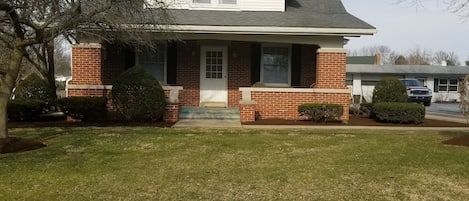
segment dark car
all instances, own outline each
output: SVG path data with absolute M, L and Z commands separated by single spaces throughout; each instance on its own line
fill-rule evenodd
M 423 103 L 426 106 L 430 106 L 431 104 L 432 95 L 432 91 L 421 83 L 419 80 L 415 79 L 399 79 L 403 82 L 407 89 L 408 101 L 411 102 Z

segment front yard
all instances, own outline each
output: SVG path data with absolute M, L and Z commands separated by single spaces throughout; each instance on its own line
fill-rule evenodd
M 0 155 L 0 200 L 189 200 L 466 200 L 469 196 L 469 147 L 443 145 L 442 141 L 456 136 L 469 135 L 469 132 L 403 131 L 384 131 L 362 130 L 353 131 L 315 130 L 208 130 L 196 129 L 190 130 L 135 127 L 119 127 L 109 128 L 86 127 L 82 128 L 20 128 L 10 130 L 13 136 L 38 139 L 49 143 L 48 147 L 28 152 Z

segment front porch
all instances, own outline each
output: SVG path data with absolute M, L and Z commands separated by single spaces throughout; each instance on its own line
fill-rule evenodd
M 173 42 L 164 42 L 155 50 L 133 48 L 106 43 L 91 43 L 75 45 L 72 51 L 72 80 L 67 87 L 67 96 L 108 96 L 113 82 L 121 72 L 135 65 L 139 65 L 145 68 L 157 78 L 163 86 L 169 104 L 167 109 L 168 113 L 164 119 L 168 121 L 177 121 L 182 107 L 193 107 L 210 106 L 240 108 L 240 122 L 249 122 L 258 119 L 298 119 L 297 106 L 304 103 L 334 103 L 343 105 L 344 109 L 342 120 L 348 120 L 348 110 L 350 98 L 350 92 L 345 85 L 345 51 L 342 47 L 343 43 L 343 37 L 323 37 L 313 36 L 297 37 L 287 40 L 288 37 L 267 37 L 263 39 L 256 37 L 259 41 L 253 41 L 247 35 L 246 38 L 234 37 L 230 40 L 210 40 L 202 38 Z

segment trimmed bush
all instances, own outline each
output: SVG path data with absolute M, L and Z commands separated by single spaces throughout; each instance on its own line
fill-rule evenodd
M 62 98 L 57 100 L 57 104 L 61 109 L 64 113 L 76 119 L 80 119 L 84 121 L 93 121 L 104 120 L 106 117 L 107 109 L 106 104 L 107 106 L 107 99 L 103 97 L 70 97 L 68 98 Z
M 382 80 L 377 83 L 374 89 L 373 94 L 373 101 L 372 99 L 373 104 L 381 102 L 407 102 L 407 94 L 406 87 L 399 79 L 395 78 L 383 78 Z
M 338 120 L 343 114 L 343 108 L 341 105 L 335 104 L 322 104 L 306 103 L 308 104 L 303 104 L 299 106 L 298 107 L 298 111 L 300 114 L 307 115 L 311 117 L 311 120 L 317 121 L 321 121 Z
M 372 103 L 361 103 L 360 106 L 360 115 L 368 116 L 368 117 L 372 116 L 372 110 L 373 106 Z
M 46 111 L 46 104 L 47 103 L 42 100 L 34 99 L 14 99 L 16 100 L 11 100 L 8 102 L 7 109 L 7 115 L 9 120 L 18 121 L 27 121 L 38 120 L 40 117 L 40 115 L 45 113 Z
M 373 105 L 373 111 L 375 118 L 381 121 L 392 123 L 399 123 L 403 124 L 412 123 L 418 124 L 423 122 L 425 115 L 425 107 L 422 105 L 414 103 L 402 103 L 384 102 L 380 102 L 382 103 L 377 103 Z
M 129 69 L 125 72 L 121 74 L 113 85 L 111 94 L 112 94 L 113 103 L 120 114 L 121 113 L 127 120 L 140 121 L 156 121 L 161 120 L 165 110 L 166 103 L 164 91 L 158 81 L 141 67 L 136 66 Z
M 53 91 L 48 82 L 48 81 L 33 73 L 33 74 L 29 75 L 26 79 L 20 81 L 17 86 L 14 92 L 15 98 L 16 99 L 36 99 L 41 100 L 46 102 L 50 102 Z

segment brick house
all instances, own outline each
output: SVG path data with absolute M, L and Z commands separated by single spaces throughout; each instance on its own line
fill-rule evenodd
M 174 19 L 174 24 L 168 27 L 177 34 L 180 40 L 168 42 L 156 31 L 152 33 L 161 42 L 156 49 L 148 49 L 118 48 L 116 45 L 89 38 L 72 47 L 72 80 L 67 87 L 68 96 L 106 96 L 112 88 L 112 84 L 119 74 L 135 64 L 145 68 L 162 83 L 169 103 L 166 121 L 177 121 L 177 114 L 180 107 L 220 107 L 239 108 L 241 122 L 249 122 L 258 119 L 298 119 L 297 106 L 303 103 L 337 103 L 344 106 L 343 120 L 348 120 L 348 112 L 350 100 L 350 91 L 346 86 L 346 55 L 344 47 L 345 37 L 357 37 L 363 35 L 373 35 L 376 31 L 374 27 L 348 13 L 340 0 L 167 0 L 172 2 L 169 12 Z

